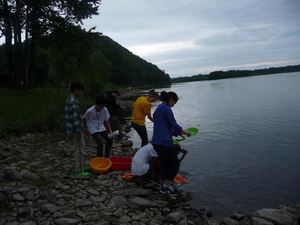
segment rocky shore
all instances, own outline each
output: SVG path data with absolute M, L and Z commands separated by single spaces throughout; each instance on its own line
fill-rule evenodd
M 165 224 L 196 225 L 206 224 L 217 225 L 221 224 L 228 225 L 248 224 L 259 225 L 300 225 L 300 205 L 288 206 L 281 206 L 277 209 L 259 209 L 251 215 L 244 215 L 238 212 L 233 212 L 232 216 L 215 222 L 211 217 L 211 213 L 201 209 L 193 208 L 188 202 L 192 194 L 180 189 L 180 195 L 176 200 L 160 193 L 158 185 L 151 183 L 140 183 L 124 181 L 122 175 L 130 171 L 118 171 L 110 170 L 104 174 L 92 173 L 88 176 L 81 175 L 77 176 L 73 174 L 75 161 L 73 146 L 67 139 L 65 133 L 42 133 L 40 134 L 27 134 L 23 136 L 12 136 L 0 140 L 0 225 L 49 225 L 53 224 L 60 225 L 76 224 L 93 225 L 156 225 Z M 112 155 L 132 157 L 137 150 L 132 148 L 132 143 L 128 136 L 113 143 Z M 88 166 L 91 159 L 95 157 L 96 147 L 93 138 L 86 136 L 87 150 L 85 165 Z M 131 101 L 125 100 L 123 104 L 131 105 Z

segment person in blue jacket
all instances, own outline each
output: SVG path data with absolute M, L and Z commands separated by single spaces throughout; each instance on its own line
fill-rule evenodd
M 161 187 L 160 191 L 165 194 L 173 196 L 177 196 L 177 190 L 172 186 L 173 180 L 177 174 L 179 169 L 179 162 L 176 150 L 174 149 L 172 136 L 181 136 L 185 134 L 189 136 L 191 135 L 190 132 L 184 131 L 180 125 L 178 125 L 175 119 L 171 108 L 176 104 L 178 100 L 178 95 L 174 92 L 168 92 L 162 91 L 160 97 L 162 103 L 158 106 L 153 115 L 154 120 L 154 124 L 152 142 L 151 142 L 157 154 L 162 167 L 162 177 L 164 181 Z

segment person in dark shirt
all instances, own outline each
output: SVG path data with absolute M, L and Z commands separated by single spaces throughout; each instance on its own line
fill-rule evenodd
M 122 116 L 121 110 L 119 109 L 123 108 L 117 103 L 117 97 L 121 96 L 118 90 L 112 90 L 114 91 L 109 91 L 106 93 L 106 97 L 107 101 L 106 108 L 108 109 L 110 116 L 109 121 L 111 125 L 113 131 L 119 130 L 117 131 L 121 132 L 121 124 L 119 121 L 118 117 Z

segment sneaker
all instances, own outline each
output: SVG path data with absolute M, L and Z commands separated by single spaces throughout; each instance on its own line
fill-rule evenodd
M 84 175 L 87 176 L 91 174 L 87 172 L 86 172 L 76 172 L 73 174 L 77 176 L 78 175 Z
M 161 187 L 160 192 L 164 194 L 167 194 L 171 196 L 177 196 L 178 192 L 177 189 L 174 189 L 171 184 L 165 185 L 164 183 Z

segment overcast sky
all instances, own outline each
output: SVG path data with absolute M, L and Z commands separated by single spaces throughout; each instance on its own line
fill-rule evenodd
M 100 14 L 84 22 L 84 28 L 88 29 L 96 25 L 96 31 L 101 32 L 143 59 L 156 65 L 170 75 L 170 77 L 189 76 L 200 74 L 207 74 L 213 71 L 220 70 L 226 71 L 232 69 L 256 69 L 300 64 L 300 0 L 150 0 L 103 0 L 99 10 Z

